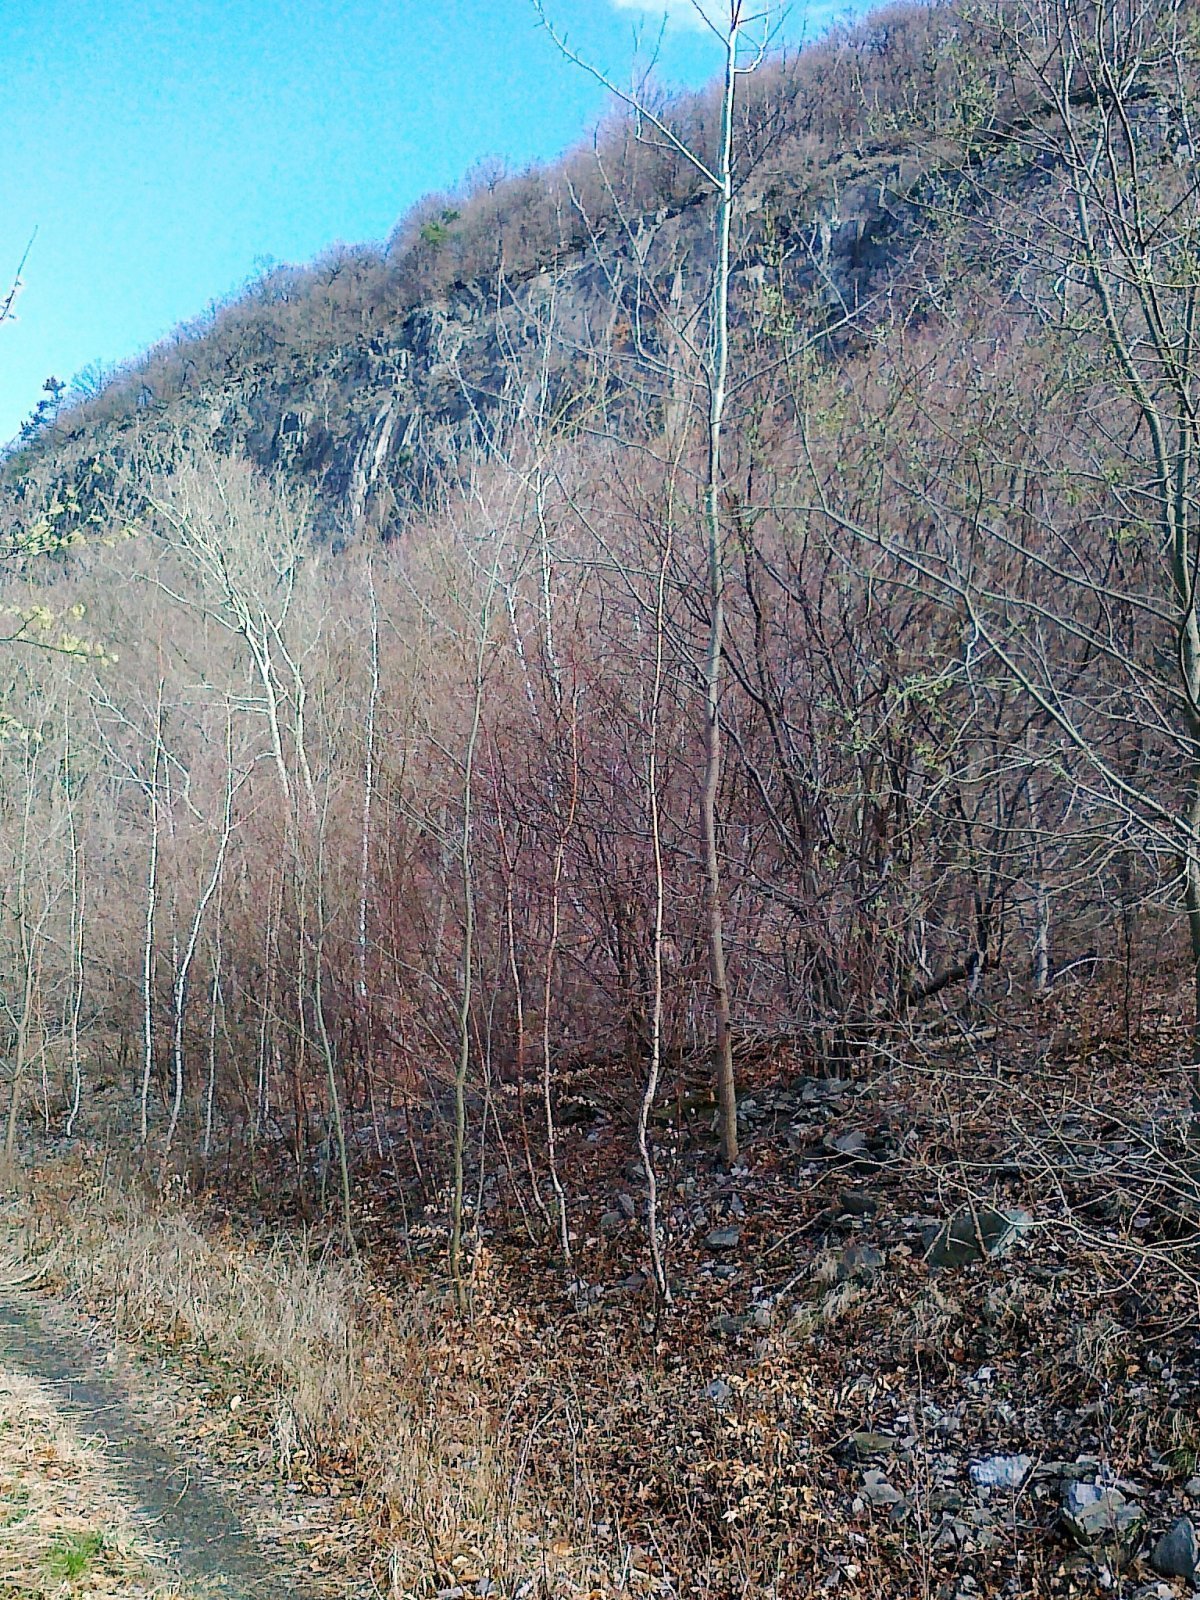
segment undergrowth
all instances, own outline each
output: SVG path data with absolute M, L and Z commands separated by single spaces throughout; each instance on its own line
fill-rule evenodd
M 329 1474 L 352 1490 L 372 1529 L 379 1551 L 377 1577 L 393 1595 L 430 1594 L 467 1578 L 516 1587 L 550 1583 L 567 1566 L 595 1592 L 608 1592 L 612 1563 L 628 1572 L 628 1557 L 592 1549 L 587 1529 L 565 1523 L 555 1507 L 574 1503 L 570 1488 L 546 1482 L 559 1458 L 556 1439 L 539 1439 L 542 1418 L 523 1425 L 502 1388 L 491 1383 L 485 1330 L 476 1327 L 468 1340 L 435 1291 L 411 1293 L 401 1307 L 377 1290 L 359 1268 L 288 1236 L 262 1243 L 221 1230 L 211 1234 L 184 1206 L 154 1197 L 137 1180 L 95 1180 L 76 1168 L 45 1170 L 5 1207 L 0 1279 L 53 1289 L 132 1343 L 171 1354 L 203 1375 L 284 1478 L 308 1485 Z

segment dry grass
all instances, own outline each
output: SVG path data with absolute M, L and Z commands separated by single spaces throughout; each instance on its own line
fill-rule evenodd
M 164 1600 L 181 1592 L 165 1578 L 163 1569 L 144 1538 L 138 1535 L 107 1480 L 104 1460 L 97 1447 L 79 1437 L 56 1411 L 48 1393 L 30 1380 L 0 1370 L 0 1600 L 56 1600 L 60 1597 L 89 1595 L 107 1600 Z
M 413 1295 L 400 1310 L 349 1264 L 307 1253 L 295 1240 L 277 1239 L 259 1249 L 244 1237 L 206 1234 L 182 1206 L 152 1201 L 136 1183 L 97 1182 L 76 1169 L 40 1170 L 36 1193 L 11 1201 L 0 1221 L 0 1257 L 8 1255 L 8 1272 L 58 1289 L 134 1342 L 152 1342 L 202 1366 L 207 1385 L 237 1399 L 236 1427 L 251 1434 L 282 1476 L 307 1486 L 338 1477 L 358 1499 L 378 1537 L 377 1582 L 390 1595 L 423 1594 L 483 1576 L 505 1589 L 529 1592 L 531 1579 L 546 1593 L 578 1584 L 597 1595 L 615 1591 L 629 1562 L 620 1549 L 598 1553 L 573 1512 L 578 1485 L 545 1483 L 544 1468 L 558 1459 L 550 1417 L 518 1418 L 478 1329 L 470 1340 L 433 1292 Z M 577 1479 L 577 1463 L 562 1469 Z

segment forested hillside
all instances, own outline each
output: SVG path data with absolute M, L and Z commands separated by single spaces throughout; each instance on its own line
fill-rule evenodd
M 1195 1537 L 1175 1521 L 1200 1494 L 1196 1364 L 1200 943 L 1198 13 L 1173 0 L 896 6 L 780 57 L 736 2 L 714 36 L 714 87 L 695 97 L 620 96 L 595 139 L 544 171 L 481 170 L 401 221 L 388 243 L 273 272 L 67 406 L 53 395 L 4 462 L 0 505 L 7 533 L 1 812 L 5 1154 L 44 1162 L 119 1150 L 155 1194 L 180 1186 L 203 1214 L 309 1232 L 339 1253 L 348 1368 L 315 1335 L 280 1355 L 249 1330 L 279 1286 L 213 1263 L 194 1232 L 164 1278 L 130 1215 L 99 1211 L 122 1245 L 96 1246 L 68 1200 L 41 1220 L 65 1280 L 150 1333 L 245 1361 L 277 1396 L 265 1432 L 285 1471 L 342 1471 L 366 1507 L 394 1592 L 514 1591 L 708 1594 L 1162 1593 L 1200 1576 Z M 443 1373 L 457 1374 L 448 1438 L 429 1440 L 417 1415 Z

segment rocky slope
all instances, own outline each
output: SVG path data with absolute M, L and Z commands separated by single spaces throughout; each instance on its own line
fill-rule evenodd
M 465 454 L 488 450 L 513 426 L 652 428 L 670 389 L 687 388 L 685 343 L 701 328 L 712 265 L 712 204 L 705 190 L 669 171 L 654 188 L 602 178 L 596 197 L 581 196 L 578 155 L 543 174 L 509 181 L 485 200 L 500 219 L 500 232 L 485 248 L 479 199 L 444 212 L 381 257 L 361 256 L 262 282 L 201 327 L 132 362 L 99 396 L 60 412 L 9 458 L 8 483 L 44 485 L 48 477 L 112 486 L 129 463 L 170 457 L 182 441 L 205 439 L 293 477 L 316 492 L 322 530 L 335 539 L 388 528 L 399 513 L 454 475 Z M 751 343 L 765 330 L 795 345 L 824 330 L 838 350 L 888 302 L 888 287 L 910 267 L 921 240 L 922 197 L 939 168 L 960 159 L 952 127 L 958 112 L 913 95 L 915 34 L 954 31 L 948 12 L 894 12 L 780 67 L 746 104 L 732 302 L 741 334 Z M 554 220 L 535 226 L 522 220 L 531 181 Z M 676 108 L 704 141 L 703 95 Z M 847 62 L 860 81 L 865 65 L 881 82 L 862 81 L 839 113 Z

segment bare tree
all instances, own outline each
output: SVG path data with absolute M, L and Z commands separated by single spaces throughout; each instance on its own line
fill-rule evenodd
M 711 160 L 687 143 L 639 94 L 622 90 L 614 80 L 580 56 L 551 24 L 541 0 L 533 0 L 539 17 L 566 58 L 590 73 L 633 112 L 640 127 L 686 163 L 715 197 L 715 258 L 712 272 L 706 348 L 698 352 L 707 398 L 707 441 L 703 499 L 708 575 L 708 638 L 704 670 L 706 757 L 701 792 L 710 978 L 715 1020 L 714 1065 L 718 1097 L 721 1156 L 728 1166 L 738 1159 L 738 1134 L 730 994 L 725 947 L 718 806 L 721 786 L 722 740 L 722 670 L 725 650 L 727 538 L 721 503 L 726 484 L 723 457 L 729 396 L 731 243 L 736 191 L 734 124 L 739 81 L 762 65 L 771 32 L 771 4 L 753 10 L 744 0 L 723 0 L 710 6 L 694 0 L 697 15 L 719 43 L 723 57 L 719 143 Z

